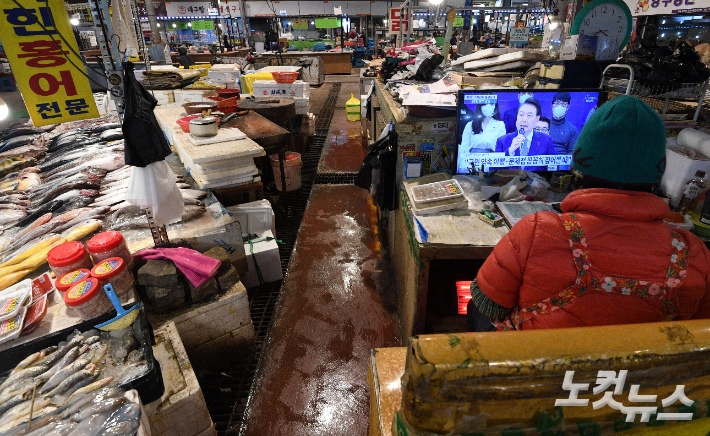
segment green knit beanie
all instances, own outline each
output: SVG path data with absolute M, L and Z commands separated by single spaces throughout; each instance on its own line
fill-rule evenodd
M 664 123 L 655 110 L 638 98 L 630 96 L 620 96 L 609 101 L 596 110 L 582 129 L 573 151 L 572 169 L 590 177 L 620 184 L 659 184 L 665 170 L 666 133 Z

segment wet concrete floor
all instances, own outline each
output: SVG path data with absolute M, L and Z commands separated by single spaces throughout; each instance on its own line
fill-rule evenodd
M 392 273 L 379 230 L 376 209 L 366 190 L 350 185 L 315 185 L 312 190 L 267 341 L 241 434 L 249 436 L 278 435 L 333 435 L 364 436 L 368 434 L 369 392 L 367 377 L 370 349 L 378 347 L 399 346 L 399 327 L 396 315 L 393 311 Z M 354 167 L 354 161 L 338 160 L 340 154 L 363 153 L 361 144 L 347 141 L 337 145 L 338 125 L 334 115 L 327 146 L 334 158 L 325 165 L 325 151 L 318 171 L 356 171 L 362 160 Z M 341 89 L 340 98 L 346 92 L 351 97 L 346 83 Z

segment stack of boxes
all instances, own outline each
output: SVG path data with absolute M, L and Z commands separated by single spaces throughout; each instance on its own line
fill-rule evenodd
M 227 88 L 240 89 L 240 81 L 241 71 L 238 65 L 234 64 L 216 64 L 212 66 L 207 74 L 207 84 L 223 85 Z
M 273 80 L 256 80 L 253 84 L 253 93 L 255 98 L 290 98 L 296 101 L 295 109 L 297 115 L 306 115 L 309 111 L 310 85 L 302 80 L 297 80 L 292 83 L 278 83 Z

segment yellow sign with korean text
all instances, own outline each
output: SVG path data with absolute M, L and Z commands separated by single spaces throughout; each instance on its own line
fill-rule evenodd
M 0 0 L 0 26 L 3 46 L 31 118 L 35 126 L 39 126 L 97 117 L 99 116 L 82 60 L 78 56 L 78 49 L 63 0 Z

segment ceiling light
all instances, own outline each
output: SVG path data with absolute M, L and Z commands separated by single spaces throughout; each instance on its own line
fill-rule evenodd
M 76 18 L 71 18 L 70 20 L 70 24 L 74 26 L 77 26 L 79 24 L 79 20 Z

